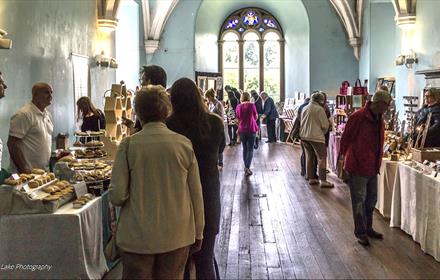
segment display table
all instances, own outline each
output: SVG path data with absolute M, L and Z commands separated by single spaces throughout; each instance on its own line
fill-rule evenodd
M 421 249 L 426 253 L 431 255 L 438 261 L 440 261 L 440 181 L 432 176 L 423 174 L 415 169 L 400 162 L 397 167 L 392 198 L 391 220 L 390 227 L 399 227 L 404 231 L 413 237 L 416 242 L 420 243 Z
M 338 157 L 340 149 L 340 146 L 341 136 L 336 135 L 336 133 L 332 132 L 330 132 L 329 137 L 329 142 L 327 150 L 328 164 L 332 171 L 338 174 L 338 167 L 337 165 L 338 161 Z
M 41 278 L 62 279 L 82 279 L 86 278 L 95 279 L 100 279 L 108 269 L 103 252 L 102 213 L 101 198 L 96 198 L 80 209 L 73 209 L 72 203 L 65 205 L 53 214 L 11 215 L 0 216 L 0 278 L 16 278 L 37 279 Z
M 378 180 L 378 188 L 376 209 L 380 210 L 379 211 L 384 217 L 389 218 L 391 217 L 391 210 L 392 198 L 394 183 L 398 162 L 396 161 L 391 161 L 387 159 L 383 159 Z

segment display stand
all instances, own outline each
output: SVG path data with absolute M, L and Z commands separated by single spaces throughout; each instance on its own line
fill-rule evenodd
M 131 119 L 133 111 L 132 102 L 132 96 L 128 94 L 126 88 L 124 84 L 113 84 L 110 92 L 111 92 L 110 96 L 105 97 L 105 102 L 104 109 L 106 120 L 106 136 L 111 138 L 112 141 L 120 142 L 123 138 L 127 136 L 128 134 L 127 128 L 122 124 L 123 119 Z

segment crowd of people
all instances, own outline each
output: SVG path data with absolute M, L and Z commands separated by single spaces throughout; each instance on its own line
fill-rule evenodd
M 276 142 L 275 124 L 278 114 L 274 101 L 266 92 L 242 92 L 230 86 L 225 87 L 228 98 L 225 104 L 216 98 L 216 90 L 210 89 L 203 94 L 192 79 L 185 78 L 177 79 L 167 91 L 167 78 L 165 70 L 157 65 L 143 66 L 140 89 L 136 94 L 134 102 L 136 121 L 133 125 L 132 134 L 121 141 L 115 158 L 109 192 L 111 202 L 121 208 L 116 234 L 116 244 L 121 252 L 124 279 L 141 278 L 181 278 L 190 259 L 195 264 L 197 279 L 215 279 L 214 258 L 215 239 L 220 227 L 220 175 L 223 165 L 223 154 L 226 144 L 224 129 L 224 115 L 226 119 L 230 147 L 241 142 L 243 149 L 244 176 L 253 175 L 251 168 L 254 149 L 258 148 L 261 137 L 260 123 L 266 122 L 268 133 L 268 143 Z M 383 238 L 382 234 L 375 231 L 372 224 L 372 214 L 377 198 L 377 176 L 381 163 L 384 129 L 382 115 L 387 109 L 392 99 L 387 90 L 379 90 L 365 106 L 350 117 L 341 138 L 341 156 L 345 156 L 345 169 L 348 173 L 355 229 L 354 234 L 362 245 L 369 245 L 368 238 Z M 51 85 L 41 82 L 33 85 L 31 102 L 22 107 L 11 118 L 7 145 L 10 153 L 12 171 L 27 173 L 33 168 L 46 168 L 49 161 L 52 143 L 53 119 L 47 108 L 52 102 L 53 92 Z M 332 126 L 325 93 L 316 91 L 299 107 L 294 129 L 301 140 L 301 173 L 311 185 L 319 184 L 321 188 L 330 188 L 334 185 L 327 180 L 327 155 L 328 135 Z M 77 100 L 78 116 L 82 131 L 105 129 L 105 117 L 101 110 L 97 109 L 87 96 Z M 426 122 L 426 114 L 431 113 L 433 123 L 429 129 L 435 130 L 434 139 L 438 139 L 439 91 L 429 90 L 425 94 L 428 104 L 417 113 L 417 122 Z M 0 72 L 0 98 L 4 97 L 7 86 Z M 2 146 L 0 141 L 0 160 Z

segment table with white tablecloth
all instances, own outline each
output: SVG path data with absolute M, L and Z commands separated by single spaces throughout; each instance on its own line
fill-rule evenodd
M 391 219 L 390 226 L 395 227 L 399 227 L 411 236 L 415 241 L 420 243 L 421 249 L 426 253 L 431 255 L 438 261 L 440 261 L 440 180 L 431 175 L 427 175 L 403 163 L 399 163 L 396 172 L 392 200 Z
M 103 252 L 102 217 L 102 211 L 101 198 L 96 198 L 80 209 L 74 209 L 70 203 L 62 207 L 53 214 L 9 215 L 0 216 L 0 279 L 18 278 L 37 279 L 41 278 L 62 279 L 82 279 L 86 278 L 93 279 L 100 279 L 108 269 Z
M 393 190 L 396 171 L 398 162 L 396 161 L 391 161 L 387 159 L 383 159 L 378 180 L 378 188 L 376 209 L 381 213 L 384 217 L 389 218 L 391 217 L 391 212 L 392 196 Z

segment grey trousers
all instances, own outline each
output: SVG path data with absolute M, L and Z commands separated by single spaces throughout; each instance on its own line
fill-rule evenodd
M 317 142 L 302 140 L 303 145 L 306 152 L 306 179 L 317 179 L 315 174 L 316 170 L 316 165 L 318 165 L 318 175 L 320 180 L 326 180 L 327 170 L 327 151 L 325 143 L 321 143 Z
M 348 183 L 350 187 L 351 198 L 352 202 L 352 208 L 354 223 L 355 228 L 354 233 L 357 237 L 366 235 L 368 231 L 372 230 L 373 217 L 373 213 L 377 200 L 377 175 L 369 177 L 365 177 L 359 176 L 355 174 L 350 173 Z

